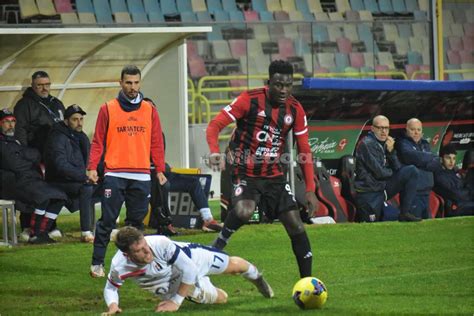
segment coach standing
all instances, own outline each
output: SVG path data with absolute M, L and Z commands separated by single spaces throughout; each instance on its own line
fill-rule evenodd
M 94 136 L 92 143 L 88 171 L 88 177 L 91 182 L 97 183 L 98 179 L 97 166 L 104 155 L 105 176 L 103 183 L 103 195 L 101 200 L 102 214 L 96 225 L 94 247 L 90 272 L 92 277 L 105 277 L 104 260 L 107 246 L 110 240 L 110 234 L 115 225 L 124 201 L 127 209 L 127 219 L 131 225 L 143 230 L 142 223 L 147 211 L 149 201 L 151 181 L 150 170 L 150 156 L 156 168 L 159 184 L 164 184 L 167 180 L 163 173 L 165 169 L 164 149 L 159 115 L 151 103 L 143 100 L 143 96 L 140 92 L 141 72 L 136 66 L 128 65 L 122 69 L 120 82 L 121 88 L 118 97 L 102 105 L 99 111 Z

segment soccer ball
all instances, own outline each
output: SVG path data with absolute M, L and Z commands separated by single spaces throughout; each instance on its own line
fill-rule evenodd
M 325 303 L 327 299 L 328 293 L 326 287 L 322 281 L 314 277 L 306 277 L 301 279 L 294 285 L 292 294 L 293 299 L 298 306 L 302 309 L 317 309 L 321 308 Z

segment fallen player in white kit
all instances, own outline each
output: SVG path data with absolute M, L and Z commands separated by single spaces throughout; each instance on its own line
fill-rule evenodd
M 223 252 L 214 248 L 198 244 L 173 241 L 164 236 L 157 235 L 151 236 L 144 236 L 142 232 L 133 227 L 128 226 L 119 230 L 116 237 L 115 244 L 119 249 L 112 260 L 111 267 L 106 285 L 104 289 L 104 298 L 109 310 L 102 315 L 112 315 L 120 312 L 118 290 L 125 280 L 129 278 L 136 282 L 140 287 L 155 294 L 162 300 L 156 307 L 155 312 L 177 311 L 185 298 L 197 303 L 208 304 L 221 304 L 227 302 L 227 293 L 213 285 L 208 276 L 215 274 L 240 274 L 255 285 L 263 296 L 269 298 L 273 297 L 273 291 L 254 265 L 239 257 L 229 256 Z

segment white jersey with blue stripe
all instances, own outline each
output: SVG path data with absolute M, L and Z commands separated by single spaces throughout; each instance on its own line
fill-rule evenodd
M 103 292 L 108 306 L 111 301 L 118 301 L 118 295 L 116 299 L 114 293 L 106 292 L 114 287 L 117 291 L 127 278 L 136 282 L 140 287 L 153 293 L 166 298 L 175 293 L 181 282 L 188 284 L 197 284 L 199 279 L 207 275 L 223 273 L 227 267 L 229 260 L 228 255 L 214 248 L 192 243 L 180 242 L 173 241 L 164 236 L 158 235 L 144 236 L 153 254 L 153 261 L 143 266 L 140 266 L 131 261 L 126 255 L 119 250 L 113 257 L 107 283 L 113 286 L 113 287 L 107 285 Z

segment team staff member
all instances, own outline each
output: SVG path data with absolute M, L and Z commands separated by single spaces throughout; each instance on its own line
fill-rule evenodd
M 51 81 L 49 75 L 44 71 L 36 71 L 32 76 L 31 86 L 26 89 L 23 95 L 14 108 L 14 113 L 17 120 L 17 126 L 15 134 L 17 138 L 23 145 L 36 148 L 42 156 L 47 137 L 53 125 L 64 120 L 65 107 L 61 101 L 50 94 Z
M 291 240 L 293 251 L 296 257 L 301 277 L 311 276 L 312 267 L 312 256 L 310 244 L 293 195 L 284 175 L 282 156 L 288 134 L 292 128 L 296 139 L 299 154 L 298 159 L 303 170 L 306 186 L 306 197 L 310 211 L 316 210 L 318 205 L 315 193 L 312 156 L 308 140 L 308 133 L 306 117 L 302 106 L 291 94 L 293 79 L 293 66 L 287 62 L 279 60 L 270 63 L 268 87 L 248 91 L 243 93 L 217 115 L 209 124 L 207 131 L 207 139 L 210 149 L 210 163 L 214 169 L 223 169 L 223 161 L 219 153 L 218 134 L 226 126 L 235 121 L 237 126 L 229 145 L 230 151 L 234 158 L 232 179 L 234 187 L 232 199 L 232 209 L 226 219 L 222 230 L 212 246 L 223 250 L 232 234 L 249 221 L 260 198 L 265 202 L 272 214 L 265 214 L 272 219 L 278 218 L 283 224 Z
M 40 159 L 40 153 L 34 148 L 24 146 L 15 136 L 16 119 L 13 113 L 6 109 L 0 110 L 0 170 L 5 173 L 14 174 L 14 179 L 13 184 L 9 183 L 14 198 L 34 207 L 34 212 L 31 217 L 30 228 L 31 237 L 28 242 L 35 244 L 54 243 L 55 241 L 49 237 L 48 233 L 67 199 L 66 193 L 57 188 L 50 185 L 44 181 L 39 167 Z
M 97 168 L 103 154 L 104 158 L 105 177 L 103 182 L 102 214 L 96 225 L 94 247 L 90 272 L 92 277 L 105 277 L 104 262 L 107 246 L 110 240 L 110 233 L 114 228 L 124 200 L 127 210 L 127 220 L 129 224 L 141 229 L 143 228 L 143 221 L 148 209 L 151 183 L 150 170 L 150 156 L 156 168 L 158 181 L 163 185 L 167 180 L 163 173 L 165 169 L 164 150 L 161 125 L 159 115 L 151 103 L 143 100 L 143 96 L 140 92 L 141 76 L 140 70 L 135 65 L 127 65 L 122 69 L 120 81 L 121 89 L 118 96 L 101 106 L 98 116 L 93 141 L 91 146 L 90 159 L 87 172 L 89 180 L 96 184 L 98 180 Z

